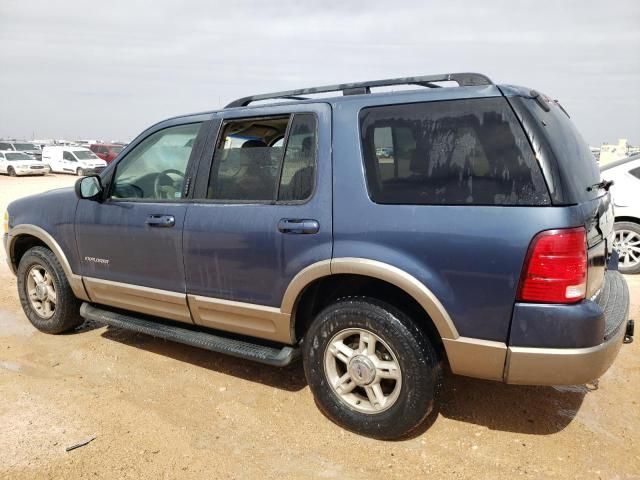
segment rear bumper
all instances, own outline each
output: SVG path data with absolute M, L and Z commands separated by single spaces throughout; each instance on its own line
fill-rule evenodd
M 609 271 L 598 304 L 603 313 L 603 331 L 600 344 L 581 348 L 541 348 L 511 345 L 507 348 L 504 381 L 511 384 L 550 385 L 564 385 L 581 384 L 595 379 L 604 374 L 614 361 L 622 345 L 628 320 L 629 294 L 626 282 L 618 271 Z

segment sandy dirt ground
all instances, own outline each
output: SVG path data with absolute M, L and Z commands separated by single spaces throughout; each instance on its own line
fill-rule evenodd
M 51 336 L 37 332 L 28 322 L 17 301 L 16 282 L 5 263 L 3 250 L 0 254 L 0 478 L 15 479 L 30 478 L 216 478 L 233 479 L 328 478 L 351 479 L 382 478 L 592 478 L 615 479 L 640 478 L 640 341 L 624 346 L 614 366 L 595 385 L 558 388 L 511 386 L 447 375 L 442 408 L 427 430 L 410 440 L 383 443 L 352 434 L 331 423 L 317 410 L 299 364 L 285 369 L 272 368 L 121 330 L 90 324 L 69 335 Z M 0 178 L 0 211 L 14 198 L 62 186 L 71 186 L 76 178 L 52 174 L 44 178 Z M 632 293 L 632 317 L 640 318 L 640 276 L 627 277 Z M 67 453 L 64 448 L 93 435 L 92 443 Z

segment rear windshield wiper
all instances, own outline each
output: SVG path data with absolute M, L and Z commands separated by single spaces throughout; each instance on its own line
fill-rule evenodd
M 605 189 L 603 190 L 609 191 L 610 187 L 614 184 L 614 180 L 603 180 L 600 182 L 592 185 L 588 187 L 587 186 L 587 191 L 591 191 L 595 189 Z
M 549 112 L 550 108 L 549 103 L 552 103 L 558 106 L 565 115 L 570 119 L 570 116 L 564 107 L 560 103 L 556 98 L 556 100 L 552 100 L 536 91 L 537 90 L 530 90 L 530 96 L 545 112 Z

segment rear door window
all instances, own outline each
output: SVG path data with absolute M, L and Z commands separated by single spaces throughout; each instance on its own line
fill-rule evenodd
M 311 196 L 315 182 L 316 154 L 316 118 L 314 114 L 297 113 L 292 115 L 262 118 L 235 119 L 224 123 L 223 130 L 215 154 L 207 192 L 207 199 L 238 203 L 302 202 Z
M 371 199 L 378 203 L 398 204 L 545 205 L 550 204 L 550 198 L 539 166 L 526 137 L 505 99 L 492 98 L 455 100 L 365 108 L 360 114 L 361 132 L 367 181 Z

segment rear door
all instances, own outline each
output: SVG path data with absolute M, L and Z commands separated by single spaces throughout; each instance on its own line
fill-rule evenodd
M 306 267 L 316 262 L 330 259 L 332 250 L 332 219 L 331 110 L 328 104 L 304 104 L 284 107 L 253 108 L 225 111 L 219 119 L 219 128 L 212 132 L 207 158 L 202 159 L 194 201 L 185 220 L 184 241 L 184 254 L 189 302 L 195 323 L 214 328 L 287 343 L 291 341 L 289 317 L 278 312 L 284 293 L 292 278 Z

